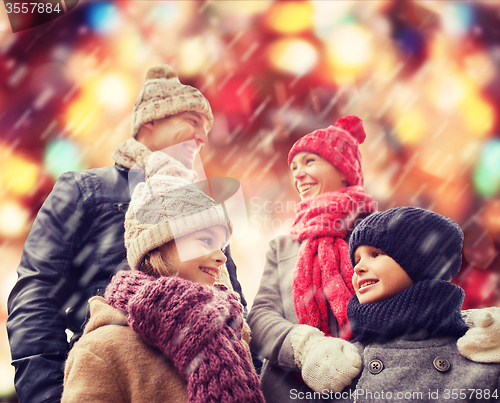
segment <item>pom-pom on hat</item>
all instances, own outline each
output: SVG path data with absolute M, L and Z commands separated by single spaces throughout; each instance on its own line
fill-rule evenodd
M 134 105 L 131 126 L 131 134 L 134 138 L 143 124 L 147 123 L 186 111 L 193 111 L 206 116 L 211 127 L 213 123 L 213 115 L 208 101 L 197 88 L 181 84 L 176 71 L 168 65 L 161 65 L 149 69 L 147 73 L 145 83 Z
M 293 158 L 298 152 L 307 151 L 317 154 L 324 158 L 337 168 L 341 173 L 345 175 L 347 181 L 350 186 L 363 185 L 364 181 L 361 164 L 361 156 L 358 146 L 364 142 L 366 136 L 361 119 L 355 116 L 346 116 L 336 121 L 335 126 L 330 126 L 325 129 L 320 129 L 306 135 L 299 139 L 292 147 L 288 156 L 288 164 L 290 165 Z
M 145 255 L 150 251 L 172 240 L 205 228 L 217 225 L 221 225 L 227 228 L 228 241 L 233 228 L 222 207 L 194 185 L 180 178 L 160 174 L 156 174 L 144 182 L 139 183 L 134 190 L 129 207 L 125 216 L 125 235 L 124 239 L 127 252 L 127 259 L 131 269 L 138 269 Z
M 463 238 L 463 233 L 458 224 L 449 218 L 428 210 L 415 207 L 398 207 L 370 215 L 356 227 L 350 238 L 349 247 L 351 262 L 354 268 L 354 254 L 357 248 L 363 245 L 370 246 L 380 249 L 398 263 L 407 273 L 414 283 L 428 279 L 437 279 L 449 281 L 457 275 L 461 266 Z

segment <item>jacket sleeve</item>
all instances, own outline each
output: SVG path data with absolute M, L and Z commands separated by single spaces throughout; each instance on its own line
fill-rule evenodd
M 107 403 L 111 402 L 115 403 L 126 402 L 122 391 L 112 369 L 109 368 L 105 360 L 90 351 L 86 349 L 75 346 L 71 351 L 66 364 L 64 383 L 64 390 L 62 396 L 61 403 L 79 403 L 83 402 L 102 403 Z
M 294 359 L 293 351 L 290 339 L 290 333 L 298 325 L 286 320 L 280 290 L 280 282 L 277 259 L 276 246 L 276 242 L 274 239 L 270 244 L 271 249 L 268 251 L 266 256 L 267 260 L 261 280 L 260 286 L 247 319 L 252 332 L 252 337 L 250 346 L 261 355 L 272 363 L 286 369 L 299 371 Z
M 74 261 L 78 259 L 78 254 L 85 230 L 93 218 L 86 215 L 85 201 L 80 187 L 75 180 L 73 173 L 66 173 L 60 177 L 39 212 L 26 241 L 20 264 L 17 270 L 18 279 L 8 299 L 8 313 L 7 328 L 12 356 L 12 364 L 16 368 L 15 381 L 16 390 L 20 402 L 59 402 L 62 392 L 64 364 L 68 350 L 65 308 L 70 299 L 78 277 L 74 270 Z

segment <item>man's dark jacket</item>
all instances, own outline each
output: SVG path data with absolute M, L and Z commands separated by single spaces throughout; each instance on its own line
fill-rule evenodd
M 122 263 L 127 259 L 124 244 L 124 218 L 130 199 L 127 168 L 116 166 L 77 172 L 68 172 L 60 177 L 39 212 L 26 241 L 18 272 L 18 280 L 8 299 L 8 316 L 7 325 L 13 363 L 16 369 L 15 380 L 16 389 L 20 403 L 59 402 L 62 393 L 64 365 L 70 345 L 67 341 L 66 328 L 74 333 L 71 344 L 79 338 L 82 332 L 87 312 L 87 302 L 90 297 L 102 293 L 116 271 L 128 267 Z M 227 267 L 235 290 L 241 295 L 241 288 L 236 278 L 236 269 L 229 254 Z

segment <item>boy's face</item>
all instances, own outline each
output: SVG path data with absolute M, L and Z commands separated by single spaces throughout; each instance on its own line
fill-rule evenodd
M 370 246 L 362 245 L 357 248 L 354 255 L 355 263 L 352 281 L 353 286 L 358 299 L 361 304 L 380 302 L 391 298 L 413 285 L 413 281 L 398 263 L 389 256 L 379 249 Z

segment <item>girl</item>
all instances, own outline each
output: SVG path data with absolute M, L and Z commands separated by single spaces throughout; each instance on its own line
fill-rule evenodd
M 65 369 L 63 403 L 89 401 L 98 402 L 263 402 L 257 376 L 250 362 L 248 345 L 249 333 L 245 330 L 241 305 L 236 294 L 221 284 L 214 284 L 226 259 L 221 250 L 228 244 L 231 227 L 222 208 L 195 186 L 179 178 L 157 174 L 136 186 L 125 220 L 125 242 L 128 262 L 132 270 L 117 272 L 105 292 L 105 298 L 95 297 L 90 300 L 90 318 L 83 335 L 70 352 Z
M 266 359 L 261 375 L 262 389 L 267 402 L 281 402 L 294 401 L 305 393 L 324 390 L 342 390 L 359 373 L 361 361 L 355 348 L 344 340 L 350 337 L 346 311 L 347 304 L 354 292 L 351 282 L 352 268 L 349 258 L 347 241 L 355 222 L 375 210 L 371 197 L 362 190 L 363 177 L 359 147 L 366 137 L 361 120 L 353 116 L 346 116 L 328 128 L 315 131 L 298 140 L 290 150 L 288 161 L 301 202 L 296 207 L 296 218 L 290 236 L 281 236 L 271 241 L 263 276 L 248 319 L 253 334 L 252 347 Z M 328 352 L 340 345 L 345 350 L 334 358 Z M 338 376 L 336 369 L 340 369 L 342 374 Z

